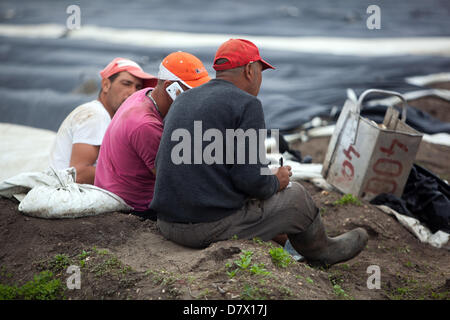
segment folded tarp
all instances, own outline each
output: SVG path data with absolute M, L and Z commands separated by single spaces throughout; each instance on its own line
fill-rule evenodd
M 407 181 L 401 199 L 391 194 L 380 194 L 371 201 L 372 204 L 389 206 L 400 213 L 417 219 L 428 227 L 434 233 L 439 230 L 450 233 L 450 186 L 432 173 L 419 165 L 414 164 Z

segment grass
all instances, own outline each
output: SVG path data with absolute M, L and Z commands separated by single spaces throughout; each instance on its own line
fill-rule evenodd
M 256 238 L 253 238 L 253 241 L 255 244 L 264 245 L 264 241 L 262 241 L 262 239 L 258 237 L 254 237 Z
M 282 248 L 280 247 L 276 247 L 278 248 L 273 248 L 269 250 L 269 254 L 271 255 L 272 261 L 277 267 L 285 268 L 290 265 L 293 261 L 293 260 L 290 254 Z
M 8 272 L 5 266 L 2 266 L 0 269 L 0 278 L 5 278 L 9 279 L 12 278 L 13 274 L 10 272 Z
M 39 261 L 32 263 L 39 269 L 37 270 L 43 271 L 47 270 L 51 271 L 56 274 L 59 275 L 66 272 L 67 268 L 72 264 L 72 261 L 67 254 L 56 254 L 56 255 L 50 258 Z
M 423 281 L 410 277 L 405 277 L 398 274 L 398 278 L 401 283 L 398 287 L 391 288 L 387 288 L 387 297 L 392 300 L 422 300 L 426 299 L 439 300 L 450 300 L 450 292 L 446 290 L 445 285 L 440 287 L 435 287 L 430 283 Z
M 335 273 L 328 276 L 329 279 L 332 285 L 333 291 L 336 296 L 340 299 L 349 299 L 353 300 L 353 296 L 352 298 L 341 286 L 344 281 L 341 277 L 340 273 L 339 271 Z M 347 268 L 342 268 L 345 269 Z
M 245 270 L 249 268 L 250 265 L 252 260 L 253 252 L 251 251 L 244 251 L 243 254 L 240 255 L 240 260 L 237 260 L 233 262 L 240 268 Z
M 123 265 L 121 261 L 116 257 L 115 256 L 111 256 L 111 257 L 93 267 L 92 271 L 99 277 L 104 275 L 105 274 L 120 273 L 125 274 L 131 269 L 128 267 Z
M 81 268 L 85 267 L 86 263 L 89 259 L 91 253 L 88 251 L 83 250 L 78 256 L 79 262 Z
M 247 284 L 245 284 L 241 292 L 240 297 L 244 300 L 264 300 L 268 298 L 269 292 L 265 288 L 261 288 Z
M 256 263 L 252 264 L 253 254 L 255 253 L 249 250 L 244 252 L 239 256 L 240 258 L 239 260 L 235 260 L 233 263 L 229 262 L 224 266 L 229 270 L 225 273 L 231 278 L 234 278 L 238 273 L 240 271 L 247 271 L 253 275 L 259 275 L 266 276 L 271 274 L 271 272 L 267 271 L 264 263 Z M 235 265 L 238 268 L 234 268 Z
M 271 272 L 266 270 L 265 268 L 265 264 L 263 263 L 259 263 L 261 264 L 253 264 L 250 269 L 250 273 L 257 275 L 261 275 L 265 276 L 266 275 L 270 275 L 271 273 Z
M 334 285 L 333 286 L 333 290 L 336 296 L 340 298 L 348 299 L 349 297 L 349 295 L 342 289 L 340 285 L 336 284 Z
M 194 282 L 195 278 L 191 276 L 184 277 L 180 274 L 163 270 L 152 270 L 150 269 L 145 272 L 145 275 L 150 277 L 154 285 L 161 286 L 162 288 L 161 292 L 169 295 L 171 299 L 176 299 L 181 293 L 180 289 L 176 286 L 178 282 L 179 283 L 187 283 L 191 284 Z M 203 296 L 204 293 L 200 293 L 198 296 L 194 298 L 201 299 L 209 294 L 209 292 Z
M 411 288 L 405 287 L 398 287 L 390 294 L 388 295 L 390 299 L 395 300 L 401 300 L 410 299 L 412 291 Z
M 49 262 L 49 266 L 47 267 L 51 270 L 54 270 L 55 272 L 59 272 L 64 270 L 68 268 L 71 264 L 71 261 L 69 257 L 65 254 L 56 254 L 53 259 Z
M 337 206 L 344 206 L 350 204 L 361 206 L 362 204 L 360 200 L 358 198 L 351 194 L 344 194 L 340 199 L 333 202 L 334 205 Z
M 64 287 L 59 279 L 56 279 L 51 271 L 45 270 L 34 276 L 33 280 L 27 282 L 23 285 L 19 287 L 14 285 L 12 286 L 0 284 L 0 300 L 10 300 L 14 299 L 29 300 L 54 300 L 63 298 Z
M 169 286 L 173 284 L 180 279 L 176 274 L 163 270 L 147 270 L 144 275 L 149 275 L 151 278 L 154 284 L 158 285 Z

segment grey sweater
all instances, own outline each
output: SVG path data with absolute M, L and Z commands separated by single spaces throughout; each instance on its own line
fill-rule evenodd
M 240 147 L 235 142 L 234 151 L 230 159 L 230 139 L 226 138 L 226 129 L 256 130 L 265 128 L 264 116 L 261 103 L 257 98 L 243 91 L 230 82 L 218 79 L 214 79 L 201 86 L 188 90 L 174 101 L 165 119 L 164 129 L 156 160 L 157 171 L 155 188 L 151 208 L 157 212 L 159 219 L 169 222 L 188 223 L 210 222 L 219 220 L 234 213 L 243 206 L 246 198 L 267 199 L 276 193 L 279 187 L 278 179 L 273 175 L 261 175 L 261 168 L 267 168 L 258 156 L 256 162 L 251 160 L 249 139 L 245 139 L 245 163 L 239 162 L 236 154 Z M 214 135 L 208 139 L 201 136 L 209 129 L 213 129 Z M 205 153 L 215 157 L 215 161 L 207 160 Z M 182 135 L 189 133 L 190 141 Z M 194 121 L 196 122 L 197 130 L 194 135 Z M 199 123 L 202 130 L 199 137 Z M 222 152 L 223 157 L 216 157 Z M 182 146 L 190 146 L 183 150 Z M 221 141 L 215 141 L 221 136 Z

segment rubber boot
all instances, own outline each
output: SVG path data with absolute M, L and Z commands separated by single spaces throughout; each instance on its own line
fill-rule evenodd
M 332 265 L 352 259 L 362 251 L 366 245 L 368 240 L 368 235 L 365 229 L 361 228 L 357 228 L 348 232 L 333 238 L 329 238 L 326 233 L 325 228 L 322 222 L 320 214 L 318 214 L 306 231 L 295 235 L 290 234 L 289 239 L 292 245 L 306 260 L 308 264 L 327 268 Z

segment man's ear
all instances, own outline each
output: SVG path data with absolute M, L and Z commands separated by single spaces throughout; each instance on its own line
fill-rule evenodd
M 106 93 L 108 92 L 111 86 L 111 81 L 109 79 L 105 78 L 104 80 L 103 78 L 101 82 L 102 90 L 105 94 Z
M 164 90 L 174 82 L 169 80 L 164 80 L 163 86 L 164 88 Z
M 254 71 L 252 67 L 252 63 L 248 63 L 248 64 L 244 66 L 244 70 L 243 70 L 245 78 L 250 81 L 252 80 L 254 73 Z

